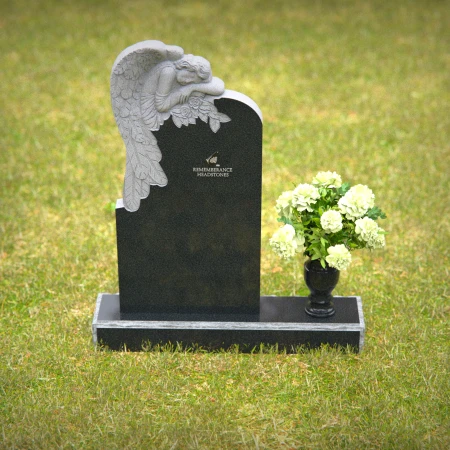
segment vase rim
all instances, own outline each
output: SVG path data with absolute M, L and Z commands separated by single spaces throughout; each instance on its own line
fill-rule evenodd
M 339 270 L 330 266 L 326 262 L 326 266 L 324 269 L 322 266 L 319 259 L 315 260 L 311 260 L 311 258 L 309 258 L 305 261 L 304 265 L 306 269 L 312 269 L 316 271 L 319 269 L 319 271 L 337 271 Z

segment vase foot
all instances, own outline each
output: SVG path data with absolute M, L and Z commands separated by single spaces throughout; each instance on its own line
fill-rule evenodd
M 315 305 L 310 302 L 308 306 L 305 309 L 305 311 L 309 316 L 317 318 L 325 318 L 333 316 L 335 314 L 335 310 L 333 305 L 332 304 L 324 305 Z

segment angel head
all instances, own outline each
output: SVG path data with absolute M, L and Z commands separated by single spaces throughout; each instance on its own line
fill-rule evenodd
M 205 58 L 189 54 L 184 56 L 183 58 L 175 62 L 175 66 L 177 70 L 177 80 L 179 84 L 184 85 L 195 83 L 206 83 L 211 81 L 212 77 L 211 67 L 209 62 Z

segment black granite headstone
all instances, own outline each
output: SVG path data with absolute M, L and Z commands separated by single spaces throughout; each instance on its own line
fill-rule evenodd
M 262 122 L 256 111 L 244 103 L 233 99 L 221 98 L 214 101 L 217 109 L 231 118 L 215 134 L 202 120 L 192 126 L 177 128 L 172 120 L 168 120 L 154 134 L 163 153 L 161 162 L 168 179 L 166 187 L 152 187 L 149 197 L 142 201 L 138 211 L 130 212 L 119 206 L 116 211 L 118 258 L 121 318 L 125 319 L 146 320 L 158 320 L 172 313 L 217 316 L 217 321 L 230 314 L 241 315 L 241 319 L 259 312 L 260 276 L 262 138 Z
M 119 284 L 120 294 L 99 293 L 92 325 L 94 342 L 107 345 L 113 349 L 140 349 L 157 344 L 176 343 L 213 349 L 229 347 L 236 344 L 245 352 L 263 344 L 276 345 L 281 349 L 294 352 L 298 346 L 316 347 L 324 344 L 350 346 L 357 350 L 362 349 L 365 328 L 360 297 L 341 297 L 336 303 L 336 316 L 316 320 L 305 313 L 306 297 L 260 296 L 261 192 L 262 157 L 262 115 L 257 105 L 243 94 L 224 90 L 224 83 L 212 75 L 209 63 L 203 58 L 185 54 L 182 48 L 157 41 L 144 41 L 126 48 L 114 62 L 111 78 L 111 95 L 114 114 L 127 154 L 123 196 L 117 203 L 116 214 Z

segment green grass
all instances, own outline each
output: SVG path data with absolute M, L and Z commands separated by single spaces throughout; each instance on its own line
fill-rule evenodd
M 449 237 L 450 81 L 450 3 L 446 1 L 250 1 L 218 0 L 213 2 L 155 1 L 0 1 L 0 109 L 0 339 L 0 448 L 17 449 L 90 448 L 106 449 L 143 448 L 174 449 L 196 448 L 449 449 L 449 352 L 448 317 Z M 125 353 L 97 350 L 91 345 L 91 323 L 97 292 L 118 292 L 114 213 L 107 206 L 120 196 L 126 153 L 113 119 L 109 97 L 109 72 L 116 55 L 125 47 L 146 38 L 181 45 L 187 51 L 207 57 L 228 88 L 244 92 L 259 104 L 265 117 L 264 128 L 262 294 L 306 293 L 301 277 L 294 278 L 292 265 L 279 260 L 269 250 L 268 239 L 277 226 L 273 205 L 278 195 L 296 183 L 309 181 L 318 170 L 335 170 L 352 183 L 368 184 L 376 192 L 378 205 L 389 215 L 383 225 L 389 232 L 386 251 L 354 253 L 354 265 L 341 276 L 336 295 L 362 295 L 367 329 L 365 350 L 359 355 L 328 348 L 288 355 L 271 351 L 241 354 L 235 351 L 216 353 L 174 351 Z

